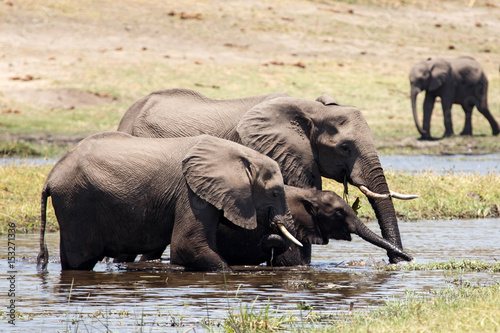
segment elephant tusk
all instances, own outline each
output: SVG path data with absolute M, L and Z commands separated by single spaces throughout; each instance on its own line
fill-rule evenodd
M 301 247 L 303 247 L 303 244 L 294 237 L 285 227 L 286 226 L 280 225 L 279 227 L 284 236 L 288 238 L 290 240 L 295 244 Z
M 366 186 L 362 185 L 359 188 L 361 192 L 367 196 L 367 197 L 375 199 L 381 199 L 388 198 L 392 195 L 388 194 L 382 194 L 376 193 L 368 189 Z
M 401 194 L 396 192 L 390 191 L 390 195 L 393 199 L 394 198 L 402 200 L 410 200 L 415 199 L 419 197 L 419 195 L 407 194 Z
M 363 193 L 368 197 L 375 199 L 382 199 L 391 197 L 396 199 L 405 200 L 410 200 L 415 199 L 419 197 L 419 195 L 412 195 L 414 194 L 407 195 L 398 193 L 391 190 L 389 194 L 382 194 L 376 193 L 368 189 L 366 186 L 363 185 L 358 188 L 361 190 L 362 194 Z

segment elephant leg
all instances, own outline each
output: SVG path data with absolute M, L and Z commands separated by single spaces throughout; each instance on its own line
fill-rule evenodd
M 491 113 L 488 107 L 487 100 L 487 84 L 486 84 L 483 91 L 482 92 L 482 97 L 480 103 L 476 104 L 476 106 L 479 112 L 484 115 L 490 124 L 490 125 L 492 129 L 492 134 L 497 136 L 500 132 L 500 130 L 499 125 Z
M 61 264 L 62 270 L 92 270 L 98 261 L 103 259 L 104 256 L 95 254 L 87 253 L 82 253 L 81 250 L 77 249 L 72 250 L 72 248 L 67 246 L 67 241 L 62 236 L 60 239 L 60 250 Z
M 452 106 L 452 102 L 450 98 L 444 97 L 442 97 L 442 101 L 441 101 L 443 112 L 444 123 L 445 131 L 443 137 L 449 137 L 454 135 L 452 120 L 451 110 Z
M 136 257 L 136 255 L 128 255 L 122 254 L 115 258 L 114 257 L 113 263 L 119 263 L 130 262 L 134 262 Z
M 469 103 L 465 103 L 461 105 L 465 113 L 465 120 L 464 127 L 460 135 L 464 136 L 467 135 L 472 135 L 472 117 L 473 105 L 467 104 Z
M 162 256 L 165 249 L 161 249 L 161 250 L 151 252 L 143 254 L 142 255 L 140 259 L 140 261 L 144 261 L 151 260 L 161 259 L 161 255 Z
M 193 209 L 177 209 L 170 247 L 170 260 L 172 264 L 185 266 L 188 270 L 207 271 L 219 271 L 230 270 L 229 266 L 220 256 L 216 250 L 216 235 L 217 227 L 221 213 L 214 207 L 210 205 L 201 209 L 197 209 L 195 205 Z
M 423 105 L 423 129 L 425 133 L 425 135 L 421 137 L 424 139 L 431 139 L 430 127 L 430 123 L 436 97 L 432 94 L 428 92 L 426 92 L 426 93 Z

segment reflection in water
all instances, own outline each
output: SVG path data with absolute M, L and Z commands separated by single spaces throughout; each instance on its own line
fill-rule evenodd
M 313 264 L 306 267 L 280 268 L 238 266 L 233 274 L 186 272 L 168 265 L 168 252 L 165 252 L 163 262 L 148 263 L 149 270 L 126 270 L 124 265 L 100 262 L 92 272 L 69 271 L 61 272 L 58 257 L 58 233 L 46 236 L 51 258 L 47 274 L 38 274 L 35 269 L 38 250 L 38 235 L 17 235 L 16 243 L 17 267 L 16 284 L 16 308 L 24 317 L 16 322 L 16 329 L 28 331 L 35 327 L 49 331 L 69 329 L 73 331 L 78 324 L 82 330 L 100 331 L 108 327 L 115 331 L 132 331 L 137 323 L 144 322 L 148 330 L 172 330 L 185 331 L 191 324 L 202 330 L 202 319 L 218 320 L 225 318 L 230 309 L 238 310 L 241 303 L 250 305 L 257 299 L 254 306 L 257 311 L 269 304 L 271 308 L 294 313 L 300 318 L 299 304 L 304 304 L 323 314 L 330 314 L 348 310 L 352 302 L 356 311 L 379 305 L 387 298 L 403 296 L 407 289 L 425 291 L 437 287 L 446 287 L 453 279 L 463 279 L 476 283 L 491 283 L 499 278 L 499 273 L 474 273 L 431 271 L 393 272 L 387 273 L 368 267 L 338 267 L 339 262 L 364 259 L 379 261 L 386 258 L 384 251 L 356 237 L 352 242 L 333 242 L 326 246 L 314 246 Z M 450 258 L 494 261 L 499 259 L 500 219 L 487 220 L 427 221 L 401 223 L 400 227 L 406 249 L 415 257 L 417 262 L 442 261 Z M 2 273 L 7 271 L 7 257 L 2 253 L 0 258 Z M 6 290 L 6 279 L 1 278 L 0 288 Z M 1 298 L 1 305 L 4 309 L 8 300 Z M 6 245 L 6 238 L 2 235 L 1 243 Z M 377 231 L 374 222 L 368 226 Z M 170 327 L 181 324 L 181 328 Z

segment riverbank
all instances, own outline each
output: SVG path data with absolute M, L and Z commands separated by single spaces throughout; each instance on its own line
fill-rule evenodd
M 299 98 L 314 99 L 326 92 L 344 105 L 354 105 L 362 111 L 372 131 L 379 154 L 486 154 L 500 151 L 500 139 L 492 137 L 488 122 L 478 111 L 473 112 L 473 136 L 421 142 L 415 127 L 410 105 L 408 73 L 412 65 L 429 57 L 453 57 L 467 55 L 477 58 L 489 79 L 489 109 L 500 122 L 500 81 L 497 55 L 500 51 L 498 7 L 487 1 L 475 1 L 471 8 L 461 0 L 433 1 L 281 1 L 198 1 L 176 2 L 127 0 L 119 4 L 110 2 L 103 5 L 90 0 L 76 2 L 48 0 L 43 2 L 16 1 L 0 7 L 0 16 L 10 18 L 1 23 L 0 56 L 0 155 L 59 157 L 73 144 L 92 133 L 116 130 L 121 117 L 132 103 L 153 91 L 168 88 L 188 88 L 197 90 L 211 98 L 236 98 L 282 91 Z M 442 108 L 437 101 L 432 118 L 432 135 L 439 139 L 444 133 Z M 458 105 L 452 108 L 455 133 L 460 133 L 464 123 L 464 113 Z M 418 96 L 419 118 L 421 123 L 423 96 Z
M 500 173 L 491 173 L 483 175 L 475 173 L 442 174 L 435 172 L 424 172 L 412 174 L 398 171 L 387 171 L 386 176 L 389 185 L 395 192 L 410 194 L 418 194 L 420 198 L 409 201 L 395 200 L 395 208 L 399 219 L 406 221 L 487 218 L 500 217 L 500 192 L 494 184 L 500 184 Z M 16 223 L 18 232 L 30 233 L 38 231 L 40 219 L 40 193 L 46 178 L 53 165 L 35 166 L 8 166 L 0 168 L 0 233 L 5 233 L 9 222 Z M 351 204 L 359 197 L 361 206 L 357 214 L 364 220 L 372 220 L 376 218 L 366 198 L 358 189 L 350 186 L 348 199 Z M 52 207 L 49 200 L 47 215 L 47 232 L 57 231 L 58 227 Z M 331 180 L 324 179 L 323 188 L 342 195 L 344 186 Z

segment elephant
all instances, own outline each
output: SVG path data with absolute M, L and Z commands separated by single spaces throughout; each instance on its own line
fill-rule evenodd
M 311 244 L 328 244 L 330 239 L 351 241 L 351 234 L 356 234 L 365 240 L 377 246 L 396 253 L 407 260 L 412 260 L 411 256 L 383 238 L 377 235 L 361 222 L 352 208 L 339 196 L 335 192 L 312 189 L 306 189 L 285 185 L 285 192 L 287 200 L 294 222 L 297 240 L 302 243 L 303 247 L 291 244 L 287 249 L 284 240 L 280 235 L 272 234 L 261 224 L 255 230 L 247 230 L 230 223 L 220 223 L 217 229 L 217 248 L 221 256 L 231 265 L 257 265 L 266 261 L 273 266 L 285 266 L 308 265 L 311 260 Z
M 339 196 L 335 192 L 318 190 L 310 188 L 305 189 L 286 185 L 284 186 L 287 203 L 293 218 L 297 240 L 304 246 L 299 246 L 292 244 L 288 245 L 281 235 L 275 234 L 271 228 L 265 223 L 259 223 L 257 228 L 250 230 L 237 226 L 223 217 L 217 227 L 217 249 L 222 258 L 230 265 L 258 265 L 267 262 L 273 266 L 289 266 L 306 265 L 311 262 L 311 244 L 318 244 L 327 245 L 330 239 L 351 241 L 351 234 L 356 234 L 365 240 L 377 246 L 397 253 L 408 260 L 412 260 L 411 256 L 376 234 L 362 223 L 352 208 Z M 141 261 L 159 259 L 162 251 L 155 254 L 142 254 Z M 116 262 L 134 262 L 136 255 L 119 257 Z
M 81 141 L 61 158 L 49 173 L 43 188 L 41 199 L 40 251 L 37 262 L 38 269 L 45 272 L 48 261 L 48 250 L 44 242 L 47 198 L 52 196 L 52 203 L 60 229 L 60 245 L 61 265 L 63 270 L 92 270 L 97 261 L 110 257 L 140 253 L 161 253 L 170 244 L 171 262 L 190 270 L 209 271 L 231 270 L 226 261 L 221 258 L 216 249 L 216 232 L 221 216 L 242 228 L 250 229 L 257 228 L 259 221 L 300 245 L 294 237 L 293 222 L 286 201 L 282 176 L 277 163 L 270 158 L 251 149 L 230 141 L 208 136 L 163 139 L 134 137 L 121 132 L 106 132 L 93 135 Z
M 374 210 L 384 238 L 399 248 L 403 249 L 392 198 L 408 199 L 416 196 L 404 196 L 389 190 L 375 147 L 370 129 L 360 110 L 354 107 L 341 105 L 333 98 L 327 95 L 322 95 L 314 101 L 275 94 L 231 100 L 221 100 L 211 99 L 195 91 L 186 89 L 169 89 L 154 92 L 134 103 L 125 113 L 117 129 L 135 136 L 150 137 L 173 137 L 209 134 L 240 143 L 271 157 L 279 164 L 286 185 L 322 190 L 322 177 L 333 179 L 344 184 L 349 183 L 359 188 L 366 195 Z M 392 251 L 388 251 L 389 261 L 393 263 L 406 260 Z
M 443 137 L 454 136 L 451 113 L 452 104 L 460 104 L 465 112 L 465 125 L 460 135 L 472 135 L 472 126 L 471 117 L 474 106 L 485 116 L 491 126 L 493 135 L 500 133 L 499 125 L 488 108 L 487 99 L 488 82 L 487 78 L 478 62 L 473 57 L 464 56 L 452 59 L 433 58 L 417 63 L 412 67 L 409 77 L 411 88 L 410 95 L 414 121 L 422 139 L 427 140 L 432 139 L 430 129 L 430 121 L 436 97 L 440 96 L 443 111 L 445 132 Z M 422 90 L 426 91 L 423 107 L 423 124 L 421 128 L 417 116 L 417 109 L 416 104 L 417 96 Z

